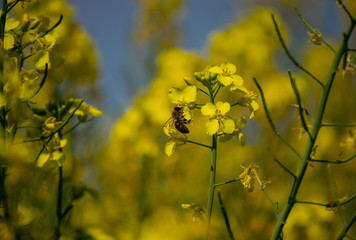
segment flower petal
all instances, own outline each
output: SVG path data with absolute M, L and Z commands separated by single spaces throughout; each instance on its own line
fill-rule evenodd
M 233 85 L 242 86 L 243 86 L 243 78 L 241 76 L 237 75 L 233 75 L 231 76 L 232 78 Z
M 195 102 L 196 100 L 197 89 L 196 86 L 188 86 L 184 88 L 182 92 L 183 102 L 188 103 Z
M 223 69 L 226 69 L 227 73 L 230 75 L 234 74 L 236 71 L 236 66 L 230 63 L 224 63 L 219 66 Z
M 217 109 L 215 105 L 211 103 L 209 103 L 205 104 L 205 105 L 201 107 L 201 111 L 203 115 L 209 116 L 213 116 L 216 112 Z
M 225 86 L 226 86 L 230 85 L 233 81 L 231 76 L 225 76 L 219 75 L 217 79 L 218 79 L 218 81 L 224 85 Z
M 230 104 L 226 102 L 222 102 L 220 101 L 216 103 L 216 107 L 219 112 L 223 115 L 224 115 L 228 112 L 230 111 Z
M 211 67 L 207 70 L 210 72 L 218 74 L 222 74 L 223 72 L 223 70 L 218 66 L 214 66 L 212 67 Z
M 242 147 L 245 146 L 246 142 L 246 136 L 242 133 L 240 132 L 238 135 L 238 139 L 240 143 L 240 144 Z
M 50 155 L 49 153 L 42 153 L 38 159 L 37 163 L 37 167 L 41 168 L 49 159 Z
M 16 28 L 20 23 L 20 21 L 15 18 L 9 18 L 6 20 L 5 27 L 5 32 L 7 32 Z
M 206 123 L 206 132 L 210 135 L 212 135 L 216 133 L 219 129 L 219 121 L 216 119 L 214 119 Z
M 252 101 L 249 106 L 250 113 L 250 117 L 249 117 L 250 119 L 254 117 L 255 116 L 255 112 L 259 109 L 259 106 L 257 102 L 253 100 Z
M 227 118 L 225 118 L 221 120 L 223 127 L 223 132 L 225 133 L 232 134 L 234 132 L 235 128 L 235 124 L 233 120 L 234 119 Z
M 170 141 L 166 143 L 165 148 L 164 150 L 167 156 L 171 156 L 173 153 L 175 149 L 176 145 L 176 141 Z
M 5 33 L 4 36 L 4 48 L 5 50 L 9 50 L 13 48 L 15 43 L 15 40 L 12 34 L 8 33 Z
M 175 104 L 180 103 L 178 102 L 182 102 L 183 98 L 183 94 L 181 90 L 178 88 L 170 88 L 168 93 L 168 97 L 169 101 Z

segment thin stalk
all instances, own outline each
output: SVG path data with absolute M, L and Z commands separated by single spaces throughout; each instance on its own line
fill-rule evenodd
M 305 19 L 303 16 L 295 6 L 295 10 L 300 18 L 309 30 L 314 34 L 316 34 L 315 29 L 313 29 Z M 335 52 L 335 51 L 322 37 L 321 40 L 334 54 Z
M 196 142 L 195 141 L 187 140 L 187 142 L 201 146 L 211 149 L 212 147 L 207 145 Z
M 57 219 L 57 223 L 55 231 L 56 239 L 59 239 L 61 235 L 60 232 L 60 228 L 62 217 L 62 204 L 63 186 L 63 170 L 62 165 L 60 165 L 58 171 L 59 169 L 58 180 L 58 186 L 57 205 L 56 213 Z
M 289 144 L 289 142 L 284 139 L 281 135 L 279 131 L 277 130 L 269 112 L 264 95 L 263 91 L 261 87 L 256 78 L 253 78 L 254 81 L 260 93 L 262 102 L 263 103 L 264 111 L 268 120 L 269 123 L 275 135 L 281 139 L 283 143 L 284 143 L 297 155 L 300 160 L 302 157 L 299 153 L 293 146 Z
M 293 63 L 295 66 L 307 74 L 314 79 L 317 83 L 323 87 L 324 85 L 323 83 L 312 74 L 296 61 L 296 60 L 290 52 L 285 43 L 282 37 L 278 26 L 276 22 L 273 14 L 272 13 L 272 18 L 277 34 L 280 41 L 285 52 L 288 57 Z
M 238 181 L 240 181 L 240 178 L 238 178 L 236 179 L 230 180 L 222 183 L 218 183 L 213 186 L 216 187 L 224 185 Z
M 280 238 L 283 228 L 290 213 L 296 201 L 296 197 L 300 186 L 309 163 L 310 155 L 312 153 L 317 136 L 322 125 L 322 121 L 326 106 L 330 91 L 338 69 L 339 64 L 341 60 L 347 49 L 347 43 L 355 26 L 356 21 L 352 21 L 344 35 L 343 41 L 341 43 L 335 55 L 324 85 L 322 94 L 311 133 L 312 138 L 310 138 L 307 145 L 303 156 L 298 168 L 296 175 L 296 179 L 291 190 L 288 201 L 284 208 L 276 225 L 272 238 L 274 240 L 276 240 Z
M 211 218 L 212 211 L 213 207 L 213 203 L 215 190 L 215 182 L 216 170 L 217 150 L 217 136 L 215 133 L 212 137 L 211 159 L 210 174 L 209 194 L 207 208 L 207 218 L 206 235 L 206 239 L 209 239 L 209 233 Z
M 225 206 L 222 199 L 220 191 L 218 191 L 218 197 L 221 210 L 222 213 L 224 218 L 226 227 L 230 238 L 232 240 L 234 240 L 234 236 L 230 225 L 228 216 L 226 211 Z
M 356 123 L 324 123 L 323 122 L 322 127 L 355 127 L 356 125 Z
M 345 237 L 343 236 L 347 236 L 347 233 L 348 231 L 351 227 L 356 221 L 356 212 L 355 212 L 350 220 L 343 228 L 337 239 L 337 240 L 341 240 Z
M 345 163 L 349 161 L 350 161 L 356 157 L 356 153 L 355 153 L 350 156 L 341 160 L 332 161 L 328 160 L 321 160 L 315 159 L 311 159 L 308 161 L 318 162 L 325 163 L 340 164 Z
M 314 202 L 310 201 L 306 201 L 296 200 L 295 203 L 300 204 L 305 204 L 321 206 L 328 208 L 331 208 L 337 206 L 341 206 L 345 205 L 349 203 L 355 199 L 356 199 L 356 193 L 354 194 L 348 198 L 342 201 L 339 201 L 339 199 L 336 199 L 336 202 L 322 203 Z
M 288 72 L 290 79 L 291 85 L 295 94 L 297 100 L 299 112 L 300 117 L 302 124 L 302 125 L 304 129 L 308 134 L 311 139 L 312 137 L 310 133 L 304 117 L 304 112 L 302 102 L 301 103 L 301 98 L 294 79 L 290 70 L 288 70 Z
M 279 166 L 283 169 L 294 178 L 294 181 L 296 177 L 294 173 L 289 170 L 286 166 L 283 166 L 285 165 L 281 163 L 274 155 L 269 147 L 268 148 L 268 149 L 270 152 L 274 160 L 275 161 L 276 161 Z

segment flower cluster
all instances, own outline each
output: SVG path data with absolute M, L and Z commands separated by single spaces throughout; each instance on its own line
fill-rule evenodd
M 185 88 L 172 88 L 169 90 L 168 97 L 171 103 L 175 104 L 172 114 L 164 126 L 164 132 L 171 140 L 165 145 L 165 152 L 169 157 L 174 151 L 176 146 L 182 145 L 188 142 L 188 138 L 189 128 L 185 125 L 194 121 L 193 110 L 198 109 L 203 116 L 209 116 L 205 125 L 206 133 L 211 136 L 216 134 L 220 141 L 227 141 L 236 136 L 241 145 L 244 146 L 246 142 L 245 136 L 241 130 L 247 121 L 245 116 L 240 116 L 236 117 L 230 113 L 231 107 L 238 106 L 248 108 L 250 113 L 249 118 L 253 118 L 259 107 L 256 101 L 257 96 L 254 92 L 249 90 L 244 86 L 244 82 L 242 77 L 236 74 L 236 66 L 230 63 L 223 63 L 218 66 L 210 66 L 201 72 L 194 73 L 195 81 L 185 76 L 184 80 L 187 85 Z M 227 88 L 232 92 L 236 93 L 236 100 L 232 103 L 224 101 L 218 101 L 218 94 L 223 88 Z M 201 103 L 197 102 L 197 94 L 198 92 L 209 97 L 210 101 L 206 103 Z M 199 87 L 199 83 L 203 86 Z

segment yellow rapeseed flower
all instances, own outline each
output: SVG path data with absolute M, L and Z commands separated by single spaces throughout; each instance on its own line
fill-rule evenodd
M 217 102 L 216 104 L 208 103 L 204 105 L 201 109 L 202 114 L 210 117 L 209 121 L 206 124 L 206 130 L 209 135 L 212 135 L 220 131 L 224 133 L 230 134 L 234 132 L 235 128 L 235 124 L 233 119 L 227 115 L 225 114 L 230 111 L 230 104 L 226 102 Z

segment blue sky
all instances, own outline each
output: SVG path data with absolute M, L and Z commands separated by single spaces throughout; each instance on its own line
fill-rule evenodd
M 74 7 L 76 20 L 81 24 L 93 40 L 96 46 L 101 60 L 100 64 L 101 79 L 100 87 L 103 94 L 103 100 L 101 108 L 103 109 L 108 121 L 114 121 L 121 116 L 134 97 L 136 92 L 144 89 L 147 85 L 148 78 L 135 81 L 134 85 L 134 89 L 128 87 L 127 79 L 120 73 L 130 70 L 130 64 L 134 64 L 134 60 L 131 52 L 130 37 L 131 32 L 137 17 L 137 13 L 139 9 L 139 5 L 133 1 L 127 0 L 108 0 L 102 1 L 99 5 L 97 0 L 72 0 L 71 3 Z M 184 38 L 181 43 L 181 47 L 189 50 L 200 51 L 203 49 L 208 35 L 214 30 L 234 21 L 236 18 L 238 7 L 235 0 L 206 0 L 203 5 L 201 0 L 189 0 L 187 5 L 182 26 Z

